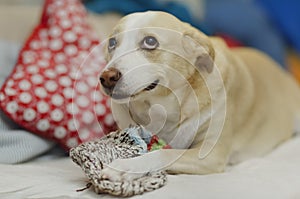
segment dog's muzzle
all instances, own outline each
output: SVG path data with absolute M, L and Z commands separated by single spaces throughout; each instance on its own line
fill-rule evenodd
M 100 75 L 100 82 L 103 88 L 103 91 L 108 95 L 114 99 L 123 99 L 127 98 L 132 97 L 139 94 L 140 92 L 145 91 L 149 91 L 154 89 L 159 84 L 159 80 L 158 79 L 149 84 L 146 88 L 138 89 L 137 88 L 137 92 L 132 93 L 126 92 L 127 90 L 121 88 L 122 84 L 122 83 L 118 81 L 121 81 L 122 73 L 118 70 L 115 68 L 110 68 L 106 70 Z

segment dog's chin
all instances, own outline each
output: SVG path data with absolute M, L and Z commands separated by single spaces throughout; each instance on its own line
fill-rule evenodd
M 116 102 L 117 103 L 126 103 L 130 101 L 134 101 L 139 99 L 144 96 L 147 96 L 147 94 L 150 94 L 150 91 L 154 91 L 157 87 L 159 85 L 159 81 L 158 79 L 154 81 L 146 87 L 145 87 L 138 89 L 137 90 L 137 91 L 131 94 L 129 94 L 121 90 L 115 89 L 114 89 L 112 93 L 109 93 L 108 91 L 104 92 L 113 99 L 112 100 Z

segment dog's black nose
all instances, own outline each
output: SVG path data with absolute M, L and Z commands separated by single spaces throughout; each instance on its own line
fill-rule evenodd
M 109 68 L 102 73 L 100 77 L 100 81 L 103 87 L 107 89 L 111 89 L 112 90 L 115 86 L 118 81 L 121 77 L 122 75 L 120 71 L 115 68 Z

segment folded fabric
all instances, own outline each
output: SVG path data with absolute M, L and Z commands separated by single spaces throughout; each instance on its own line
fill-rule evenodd
M 11 130 L 9 131 L 0 131 L 0 163 L 12 164 L 27 161 L 44 153 L 54 146 L 55 143 L 41 138 L 37 136 L 23 130 Z

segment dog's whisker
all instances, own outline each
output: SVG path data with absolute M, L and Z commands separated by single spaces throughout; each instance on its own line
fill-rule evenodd
M 158 79 L 156 80 L 147 87 L 143 90 L 149 91 L 153 89 L 158 85 L 159 81 Z

